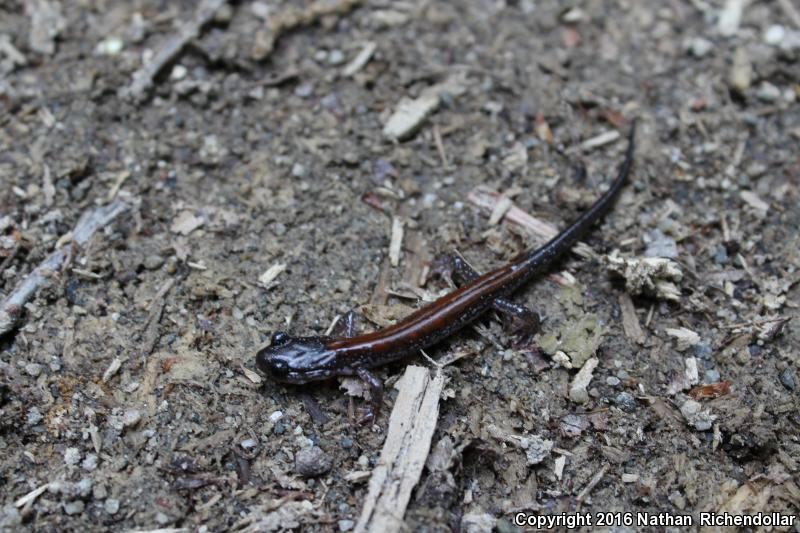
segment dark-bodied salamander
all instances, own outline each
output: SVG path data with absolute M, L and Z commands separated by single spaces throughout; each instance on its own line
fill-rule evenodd
M 364 335 L 352 336 L 352 320 L 348 325 L 348 335 L 340 337 L 327 337 L 321 336 L 295 337 L 283 332 L 274 333 L 270 346 L 259 351 L 256 360 L 258 367 L 277 381 L 296 384 L 301 384 L 334 377 L 358 375 L 370 386 L 372 395 L 372 409 L 365 420 L 371 420 L 381 402 L 383 384 L 367 369 L 381 366 L 417 352 L 442 340 L 464 327 L 492 307 L 502 310 L 510 308 L 522 309 L 504 298 L 537 274 L 547 269 L 579 239 L 609 210 L 627 180 L 633 162 L 635 122 L 629 134 L 627 151 L 618 175 L 609 188 L 592 206 L 568 227 L 539 249 L 523 253 L 510 263 L 480 276 L 470 269 L 463 275 L 469 282 L 414 312 L 394 325 Z

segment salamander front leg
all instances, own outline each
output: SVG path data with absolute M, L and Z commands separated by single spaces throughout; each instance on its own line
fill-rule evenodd
M 370 405 L 365 416 L 360 421 L 360 425 L 367 425 L 373 423 L 376 419 L 382 405 L 383 395 L 383 383 L 367 369 L 362 367 L 357 369 L 357 375 L 370 387 Z
M 355 311 L 351 310 L 346 313 L 337 321 L 332 330 L 331 333 L 333 337 L 348 338 L 356 337 L 356 323 L 358 315 Z

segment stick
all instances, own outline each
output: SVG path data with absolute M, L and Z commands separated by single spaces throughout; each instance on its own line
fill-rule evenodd
M 126 88 L 120 90 L 120 97 L 140 100 L 153 84 L 153 80 L 166 65 L 172 62 L 188 43 L 199 36 L 201 30 L 214 16 L 221 7 L 226 4 L 228 0 L 203 0 L 192 20 L 184 23 L 177 34 L 170 37 L 149 62 L 145 64 L 134 73 L 131 84 Z
M 438 404 L 444 383 L 444 376 L 438 371 L 431 380 L 428 370 L 422 367 L 408 366 L 399 384 L 400 391 L 390 418 L 387 436 L 379 461 L 372 473 L 368 493 L 359 519 L 354 531 L 358 533 L 377 531 L 391 533 L 399 531 L 403 524 L 403 518 L 412 490 L 417 483 L 428 455 L 438 416 Z
M 120 200 L 84 213 L 72 232 L 72 242 L 61 248 L 54 251 L 21 282 L 0 304 L 0 336 L 12 330 L 21 315 L 23 306 L 33 297 L 40 287 L 51 274 L 59 272 L 63 265 L 66 258 L 71 256 L 74 246 L 84 247 L 96 231 L 106 226 L 120 214 L 128 209 L 128 205 Z
M 605 464 L 590 480 L 588 483 L 577 496 L 577 501 L 580 503 L 584 501 L 595 487 L 603 478 L 610 468 L 609 464 Z
M 543 239 L 548 240 L 556 236 L 559 230 L 556 226 L 532 216 L 512 203 L 508 207 L 504 207 L 505 212 L 501 219 L 515 224 Z M 497 204 L 504 201 L 504 196 L 488 187 L 480 184 L 468 194 L 468 201 L 482 209 L 494 212 Z M 588 245 L 582 242 L 578 242 L 573 249 L 576 254 L 585 258 L 591 258 L 597 255 Z M 570 285 L 574 283 L 574 279 L 570 280 L 566 272 L 552 273 L 548 276 L 553 281 L 561 285 Z

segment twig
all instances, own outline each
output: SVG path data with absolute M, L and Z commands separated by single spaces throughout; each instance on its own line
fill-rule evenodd
M 128 209 L 128 205 L 120 200 L 84 213 L 72 232 L 72 242 L 54 251 L 21 282 L 0 304 L 0 336 L 12 330 L 21 315 L 23 306 L 33 297 L 40 287 L 51 274 L 59 272 L 63 266 L 66 259 L 72 255 L 75 246 L 84 247 L 92 237 L 95 232 L 109 224 L 119 215 Z
M 509 207 L 504 207 L 503 220 L 520 226 L 531 233 L 547 240 L 555 237 L 558 233 L 558 227 L 532 216 L 512 203 Z M 479 185 L 468 194 L 468 201 L 480 208 L 493 213 L 498 203 L 505 202 L 503 195 L 483 185 Z M 595 251 L 585 243 L 580 242 L 572 249 L 576 254 L 585 258 L 590 258 L 598 256 Z M 549 274 L 549 279 L 561 285 L 572 285 L 575 280 L 571 280 L 567 272 Z
M 166 303 L 165 296 L 175 284 L 175 279 L 170 277 L 161 287 L 153 298 L 150 304 L 150 311 L 143 334 L 142 349 L 141 355 L 146 357 L 152 352 L 159 337 L 158 332 L 158 327 L 162 313 Z
M 400 390 L 390 418 L 387 436 L 378 464 L 373 471 L 363 509 L 355 529 L 355 533 L 378 531 L 389 533 L 399 531 L 403 524 L 403 516 L 413 488 L 417 484 L 430 449 L 431 440 L 436 426 L 439 408 L 438 404 L 444 384 L 444 375 L 438 371 L 431 380 L 428 370 L 422 367 L 408 366 L 399 384 Z
M 595 487 L 603 478 L 610 468 L 609 464 L 605 464 L 591 479 L 581 492 L 578 494 L 577 499 L 578 502 L 583 502 L 588 496 Z
M 177 34 L 170 37 L 158 51 L 151 60 L 134 73 L 131 84 L 127 87 L 120 90 L 120 97 L 129 98 L 139 101 L 153 85 L 153 80 L 166 65 L 173 61 L 188 43 L 199 36 L 201 30 L 214 16 L 221 7 L 226 4 L 228 0 L 204 0 L 197 10 L 193 19 L 183 24 Z
M 623 322 L 623 328 L 626 335 L 630 340 L 639 344 L 645 344 L 646 336 L 640 325 L 632 299 L 627 293 L 622 293 L 619 297 L 619 303 L 622 314 Z

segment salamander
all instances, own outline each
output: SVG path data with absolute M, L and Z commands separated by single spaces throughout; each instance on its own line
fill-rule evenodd
M 366 334 L 354 335 L 352 313 L 345 318 L 345 332 L 338 336 L 308 336 L 298 337 L 279 331 L 272 336 L 270 345 L 257 353 L 256 360 L 258 368 L 278 382 L 301 384 L 342 376 L 357 376 L 364 380 L 371 389 L 372 405 L 365 420 L 372 420 L 382 401 L 382 384 L 369 370 L 418 352 L 445 339 L 475 320 L 490 308 L 509 311 L 524 309 L 504 299 L 510 294 L 537 275 L 546 270 L 608 212 L 628 179 L 633 162 L 635 139 L 635 121 L 629 132 L 626 154 L 617 175 L 606 192 L 570 225 L 541 247 L 522 253 L 507 264 L 480 276 L 462 262 L 457 266 L 463 278 L 468 282 L 434 301 L 420 308 L 395 324 Z

